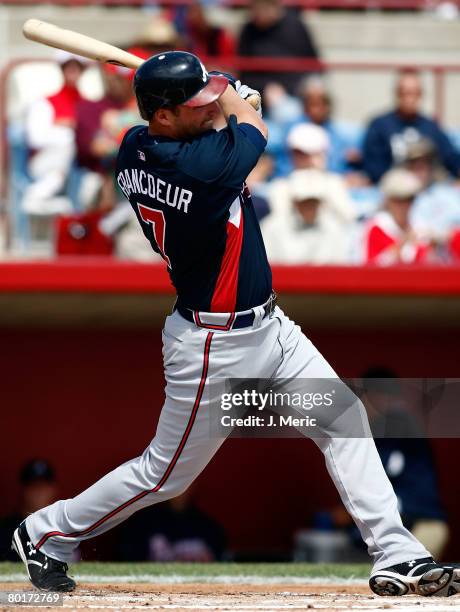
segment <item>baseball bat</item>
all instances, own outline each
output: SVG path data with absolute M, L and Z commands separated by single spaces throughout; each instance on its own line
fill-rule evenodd
M 52 24 L 36 19 L 28 19 L 23 26 L 23 34 L 28 39 L 37 42 L 94 60 L 105 63 L 115 64 L 129 68 L 136 69 L 143 63 L 143 59 L 114 46 L 74 31 L 61 28 Z
M 133 69 L 137 69 L 145 60 L 110 44 L 71 30 L 64 29 L 49 23 L 36 19 L 28 19 L 23 26 L 23 34 L 28 39 L 37 42 L 78 55 L 104 63 L 108 63 L 122 66 Z M 253 95 L 246 100 L 257 110 L 260 106 L 260 97 L 257 95 Z

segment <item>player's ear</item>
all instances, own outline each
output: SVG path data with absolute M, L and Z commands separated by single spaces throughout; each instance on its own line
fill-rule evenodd
M 161 125 L 165 127 L 170 127 L 174 125 L 174 121 L 176 114 L 173 109 L 165 108 L 160 108 L 155 112 L 154 116 L 154 120 L 158 122 Z

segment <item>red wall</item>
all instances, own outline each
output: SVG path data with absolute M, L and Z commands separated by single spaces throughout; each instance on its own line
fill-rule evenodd
M 156 421 L 163 399 L 163 383 L 160 330 L 152 330 L 0 329 L 1 350 L 0 361 L 1 383 L 0 406 L 2 436 L 0 486 L 2 493 L 2 513 L 12 510 L 18 493 L 17 474 L 22 464 L 33 456 L 46 457 L 55 466 L 62 496 L 72 496 L 119 463 L 139 454 L 154 434 Z M 195 493 L 199 504 L 224 524 L 229 534 L 231 548 L 265 548 L 269 539 L 273 549 L 289 550 L 293 529 L 308 524 L 313 512 L 337 499 L 323 465 L 322 456 L 309 440 L 230 440 L 223 447 L 198 481 Z M 369 365 L 391 365 L 400 376 L 459 377 L 458 347 L 460 343 L 459 329 L 440 331 L 330 331 L 313 330 L 309 335 L 338 372 L 344 376 L 357 376 Z M 457 440 L 436 440 L 435 447 L 443 496 L 451 519 L 455 519 L 460 511 L 460 480 L 453 477 L 460 454 Z M 453 536 L 447 556 L 460 557 L 460 532 L 452 520 Z M 99 556 L 96 540 L 90 554 Z

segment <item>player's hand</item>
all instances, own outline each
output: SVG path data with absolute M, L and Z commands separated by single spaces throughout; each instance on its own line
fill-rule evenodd
M 223 75 L 228 79 L 229 83 L 242 99 L 249 101 L 251 98 L 251 104 L 255 109 L 262 118 L 262 112 L 261 95 L 259 91 L 253 89 L 248 86 L 241 83 L 242 82 L 229 73 L 224 72 L 215 70 L 208 73 L 211 75 Z
M 242 84 L 240 80 L 237 80 L 235 84 L 237 93 L 241 98 L 246 99 L 252 95 L 258 95 L 260 98 L 260 92 L 244 84 Z
M 236 91 L 241 98 L 248 101 L 250 99 L 255 100 L 256 103 L 251 102 L 252 105 L 261 117 L 262 115 L 261 95 L 259 91 L 252 88 L 246 85 L 241 83 L 241 81 L 237 80 L 235 86 Z

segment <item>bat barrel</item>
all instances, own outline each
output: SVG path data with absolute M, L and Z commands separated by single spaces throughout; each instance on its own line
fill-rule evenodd
M 136 69 L 143 63 L 143 59 L 116 47 L 85 35 L 69 30 L 64 29 L 49 23 L 35 19 L 28 19 L 23 26 L 23 34 L 27 39 L 92 59 L 102 62 L 108 62 L 118 64 L 130 68 Z

